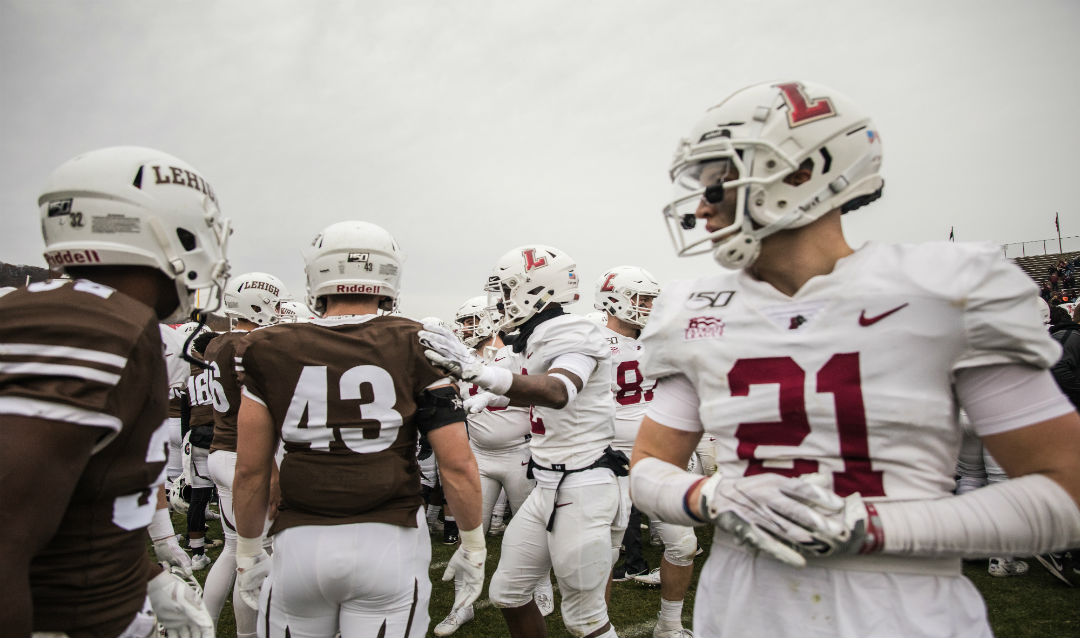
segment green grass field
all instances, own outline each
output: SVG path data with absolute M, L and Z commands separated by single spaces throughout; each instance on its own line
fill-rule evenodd
M 992 627 L 998 637 L 1032 637 L 1051 638 L 1080 637 L 1080 588 L 1069 588 L 1055 579 L 1033 559 L 1029 559 L 1030 571 L 1024 577 L 992 578 L 986 572 L 986 561 L 965 562 L 964 572 L 976 585 L 986 600 Z M 613 584 L 609 613 L 621 638 L 650 637 L 659 607 L 659 588 L 651 588 L 630 581 Z M 441 581 L 441 575 L 455 547 L 443 545 L 438 538 L 433 537 L 432 568 L 430 572 L 433 590 L 429 608 L 431 619 L 428 635 L 437 623 L 448 613 L 453 601 L 452 585 Z M 476 617 L 453 634 L 457 638 L 506 636 L 506 626 L 501 614 L 487 599 L 485 591 L 475 608 Z M 227 600 L 219 622 L 217 636 L 235 637 L 231 601 Z M 500 554 L 501 536 L 488 536 L 487 576 L 495 570 Z M 562 623 L 558 607 L 559 597 L 556 585 L 556 611 L 547 618 L 549 636 L 569 636 Z M 660 548 L 650 546 L 645 536 L 645 555 L 651 567 L 658 566 L 661 553 Z M 684 625 L 690 628 L 694 597 L 693 583 L 684 606 Z M 711 529 L 698 528 L 699 545 L 707 550 L 711 539 Z M 211 521 L 209 533 L 211 538 L 222 538 L 219 523 Z M 174 526 L 181 533 L 185 528 L 184 518 L 173 514 Z M 695 584 L 698 572 L 707 555 L 702 555 L 695 563 Z M 195 573 L 201 583 L 208 573 L 209 569 Z M 214 559 L 220 552 L 220 548 L 211 548 L 208 553 Z

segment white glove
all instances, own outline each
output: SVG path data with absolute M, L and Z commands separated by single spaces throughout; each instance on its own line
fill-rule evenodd
M 164 562 L 179 569 L 186 576 L 190 576 L 192 572 L 191 565 L 191 560 L 189 556 L 180 546 L 175 535 L 156 541 L 154 541 L 153 546 L 156 557 L 159 561 Z
M 804 548 L 827 545 L 845 536 L 844 526 L 836 514 L 844 509 L 844 500 L 814 482 L 768 473 L 734 479 L 725 479 L 717 472 L 702 485 L 700 509 L 703 516 L 717 527 L 733 535 L 739 541 L 766 553 L 780 561 L 796 567 L 803 567 L 807 563 L 801 552 L 810 553 Z
M 164 508 L 155 511 L 150 524 L 147 529 L 154 548 L 155 554 L 158 560 L 178 568 L 183 572 L 186 577 L 191 575 L 191 560 L 187 553 L 181 548 L 177 540 L 171 520 L 168 509 Z
M 479 597 L 483 587 L 485 575 L 484 567 L 486 559 L 486 544 L 481 526 L 471 530 L 464 530 L 460 531 L 461 544 L 451 558 L 442 577 L 442 581 L 449 581 L 456 578 L 455 585 L 455 597 L 452 611 L 472 605 Z
M 425 355 L 432 364 L 454 377 L 477 385 L 496 394 L 503 394 L 509 389 L 513 376 L 510 371 L 500 367 L 488 366 L 469 349 L 448 329 L 436 322 L 424 323 L 424 329 L 418 333 L 419 341 L 425 349 Z
M 478 413 L 489 407 L 494 407 L 499 408 L 508 406 L 510 401 L 507 397 L 490 393 L 492 392 L 482 391 L 475 395 L 466 398 L 463 402 L 463 406 L 465 410 L 472 414 Z
M 168 636 L 182 638 L 214 638 L 214 625 L 199 593 L 179 576 L 169 571 L 164 571 L 148 582 L 147 593 L 159 624 L 164 628 Z
M 252 609 L 258 610 L 260 593 L 263 583 L 269 574 L 271 566 L 271 556 L 263 549 L 262 538 L 249 539 L 244 537 L 238 537 L 236 560 L 237 579 L 235 585 L 243 602 Z
M 865 554 L 879 551 L 883 548 L 884 538 L 881 522 L 874 505 L 865 503 L 859 493 L 854 493 L 842 499 L 840 507 L 825 513 L 826 517 L 830 524 L 828 529 L 805 530 L 814 538 L 811 542 L 800 542 L 797 549 L 805 555 L 816 557 L 849 554 Z

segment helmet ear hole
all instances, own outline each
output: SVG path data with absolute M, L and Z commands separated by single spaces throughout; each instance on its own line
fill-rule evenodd
M 188 230 L 181 228 L 177 228 L 176 231 L 177 236 L 181 244 L 187 252 L 195 249 L 197 245 L 196 236 Z

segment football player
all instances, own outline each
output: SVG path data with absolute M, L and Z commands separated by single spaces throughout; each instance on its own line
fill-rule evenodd
M 615 434 L 613 447 L 630 455 L 643 417 L 654 395 L 655 381 L 642 374 L 640 363 L 642 346 L 638 338 L 648 319 L 654 300 L 660 293 L 660 285 L 649 272 L 637 266 L 618 266 L 607 271 L 596 281 L 593 305 L 607 316 L 604 331 L 612 352 L 612 371 L 611 392 L 615 407 Z M 698 543 L 692 527 L 658 522 L 658 534 L 665 548 L 659 568 L 632 576 L 633 580 L 661 588 L 661 607 L 653 634 L 654 638 L 693 638 L 691 632 L 682 626 L 683 602 L 691 580 Z M 623 575 L 632 573 L 639 563 L 648 568 L 641 555 L 640 515 L 635 508 L 631 512 L 623 538 L 628 568 Z M 629 477 L 620 477 L 619 481 L 624 507 L 630 509 Z
M 186 395 L 189 404 L 181 423 L 183 436 L 182 452 L 184 472 L 190 485 L 190 505 L 186 513 L 188 538 L 188 549 L 191 553 L 192 570 L 202 570 L 208 568 L 212 561 L 206 553 L 206 528 L 207 510 L 213 495 L 214 485 L 208 466 L 208 458 L 214 435 L 214 411 L 216 384 L 220 375 L 218 371 L 204 362 L 203 357 L 205 348 L 216 334 L 210 331 L 199 332 L 191 343 L 189 354 L 198 360 L 192 362 Z
M 237 420 L 241 397 L 235 358 L 238 343 L 249 331 L 286 320 L 279 312 L 282 297 L 287 294 L 283 283 L 276 276 L 261 272 L 250 272 L 233 277 L 226 286 L 223 297 L 224 313 L 232 325 L 231 331 L 214 337 L 206 347 L 204 359 L 211 367 L 204 372 L 213 407 L 213 439 L 208 451 L 207 469 L 218 491 L 224 546 L 206 578 L 203 597 L 211 617 L 217 621 L 227 596 L 232 592 L 237 638 L 254 637 L 256 632 L 256 611 L 241 602 L 238 589 L 233 588 L 236 572 L 236 535 L 232 491 L 236 460 Z
M 625 474 L 625 455 L 612 451 L 614 409 L 609 392 L 611 355 L 598 325 L 584 318 L 564 312 L 563 306 L 578 300 L 578 281 L 575 262 L 562 250 L 542 245 L 528 245 L 511 250 L 499 259 L 487 284 L 490 302 L 501 314 L 498 331 L 519 330 L 512 348 L 516 358 L 511 368 L 487 363 L 437 324 L 426 324 L 420 335 L 428 358 L 457 378 L 473 383 L 484 390 L 470 399 L 470 411 L 511 404 L 530 407 L 531 438 L 529 467 L 537 484 L 506 528 L 500 561 L 489 587 L 490 600 L 502 610 L 512 636 L 546 636 L 546 623 L 533 597 L 537 582 L 553 568 L 562 594 L 562 619 L 573 636 L 614 636 L 604 597 L 611 568 L 612 526 L 620 512 L 616 472 Z
M 35 283 L 4 296 L 0 336 L 0 505 L 0 577 L 6 589 L 0 620 L 4 633 L 27 636 L 34 632 L 71 635 L 144 636 L 155 629 L 153 615 L 143 613 L 147 598 L 165 630 L 186 636 L 213 636 L 213 628 L 202 601 L 183 579 L 148 561 L 146 528 L 154 516 L 166 461 L 168 381 L 159 321 L 184 317 L 193 311 L 195 295 L 213 305 L 229 268 L 224 252 L 230 224 L 220 213 L 214 191 L 196 169 L 169 154 L 139 147 L 113 147 L 84 153 L 54 170 L 39 199 L 46 260 L 54 272 L 69 276 Z
M 874 122 L 849 98 L 819 84 L 783 81 L 741 89 L 709 110 L 678 149 L 670 171 L 677 195 L 663 211 L 679 255 L 709 252 L 726 270 L 665 286 L 642 335 L 644 373 L 660 382 L 635 444 L 631 477 L 634 502 L 652 516 L 684 525 L 707 521 L 717 527 L 710 556 L 699 577 L 693 627 L 699 635 L 852 636 L 881 635 L 991 635 L 985 605 L 960 568 L 962 556 L 1022 555 L 1075 545 L 1080 538 L 1080 466 L 1080 418 L 1054 385 L 1048 371 L 1060 352 L 1038 319 L 1035 284 L 991 245 L 946 242 L 898 245 L 871 242 L 855 250 L 844 237 L 840 217 L 881 197 L 881 136 Z M 957 414 L 960 407 L 1011 480 L 958 496 L 950 494 L 961 433 Z M 705 479 L 683 469 L 703 431 L 716 435 L 718 473 Z
M 512 510 L 517 512 L 536 483 L 527 476 L 530 434 L 529 409 L 524 407 L 484 407 L 466 417 L 470 443 L 479 469 L 483 500 L 482 522 L 485 533 L 489 531 L 493 509 L 501 491 L 505 490 Z M 455 313 L 453 331 L 459 339 L 493 365 L 510 365 L 514 360 L 511 348 L 504 345 L 496 328 L 499 317 L 488 308 L 486 296 L 482 295 L 468 299 Z M 433 629 L 436 636 L 450 635 L 474 616 L 473 607 L 454 610 Z M 550 575 L 546 574 L 533 597 L 544 616 L 550 614 L 554 608 Z M 468 407 L 470 398 L 483 391 L 474 383 L 459 381 L 459 392 Z
M 259 627 L 269 636 L 425 636 L 428 626 L 430 544 L 423 511 L 416 451 L 418 432 L 424 430 L 438 460 L 446 494 L 461 527 L 461 542 L 442 578 L 461 577 L 454 606 L 470 606 L 482 590 L 486 549 L 481 525 L 479 476 L 468 442 L 461 403 L 453 386 L 427 361 L 416 337 L 421 325 L 404 317 L 377 314 L 380 308 L 390 310 L 399 291 L 403 255 L 389 232 L 369 222 L 347 221 L 327 226 L 304 252 L 309 306 L 321 317 L 309 323 L 271 325 L 251 332 L 237 346 L 236 359 L 242 387 L 233 496 L 237 530 L 237 585 L 246 604 L 260 608 Z M 271 475 L 278 440 L 285 444 L 280 469 L 281 504 L 269 532 L 273 537 L 273 560 L 263 549 L 262 536 L 268 511 Z

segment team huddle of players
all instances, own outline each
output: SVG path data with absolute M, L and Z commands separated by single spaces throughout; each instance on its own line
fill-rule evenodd
M 226 246 L 231 230 L 207 181 L 185 162 L 154 150 L 126 147 L 89 152 L 56 169 L 39 201 L 47 261 L 70 276 L 12 291 L 0 300 L 0 509 L 12 523 L 0 526 L 0 574 L 16 587 L 0 614 L 0 633 L 144 636 L 158 623 L 168 635 L 211 636 L 226 594 L 232 589 L 238 636 L 423 636 L 429 627 L 431 545 L 424 513 L 418 440 L 429 446 L 460 541 L 442 577 L 454 583 L 454 608 L 433 630 L 447 636 L 470 619 L 485 584 L 486 532 L 500 490 L 513 510 L 487 591 L 512 636 L 546 635 L 555 576 L 566 630 L 583 638 L 616 637 L 605 596 L 633 506 L 664 525 L 657 637 L 692 635 L 680 618 L 697 545 L 693 526 L 713 525 L 713 544 L 698 580 L 692 628 L 697 635 L 991 636 L 984 602 L 960 570 L 960 557 L 1026 555 L 1080 546 L 1080 418 L 1047 371 L 1061 353 L 1040 322 L 1035 285 L 992 246 L 948 244 L 848 246 L 839 218 L 881 197 L 881 137 L 870 118 L 844 95 L 814 83 L 780 82 L 748 86 L 711 109 L 679 145 L 669 173 L 676 191 L 662 215 L 679 256 L 709 253 L 722 267 L 688 280 L 659 283 L 639 266 L 613 267 L 595 283 L 594 302 L 605 324 L 564 310 L 581 295 L 572 257 L 548 245 L 520 245 L 496 260 L 480 299 L 467 300 L 451 327 L 436 320 L 413 321 L 394 312 L 402 271 L 401 249 L 386 229 L 365 221 L 343 221 L 324 228 L 303 251 L 311 321 L 280 321 L 281 281 L 260 272 L 228 278 Z M 168 377 L 159 322 L 219 308 L 234 328 L 213 338 L 194 329 L 172 358 L 186 360 L 190 401 L 212 407 L 213 443 L 189 461 L 190 507 L 200 527 L 210 480 L 217 485 L 226 543 L 201 595 L 184 577 L 191 563 L 176 544 L 165 506 Z M 960 495 L 953 494 L 961 411 L 1011 480 Z M 146 527 L 165 569 L 147 559 Z M 705 471 L 687 470 L 696 451 Z

